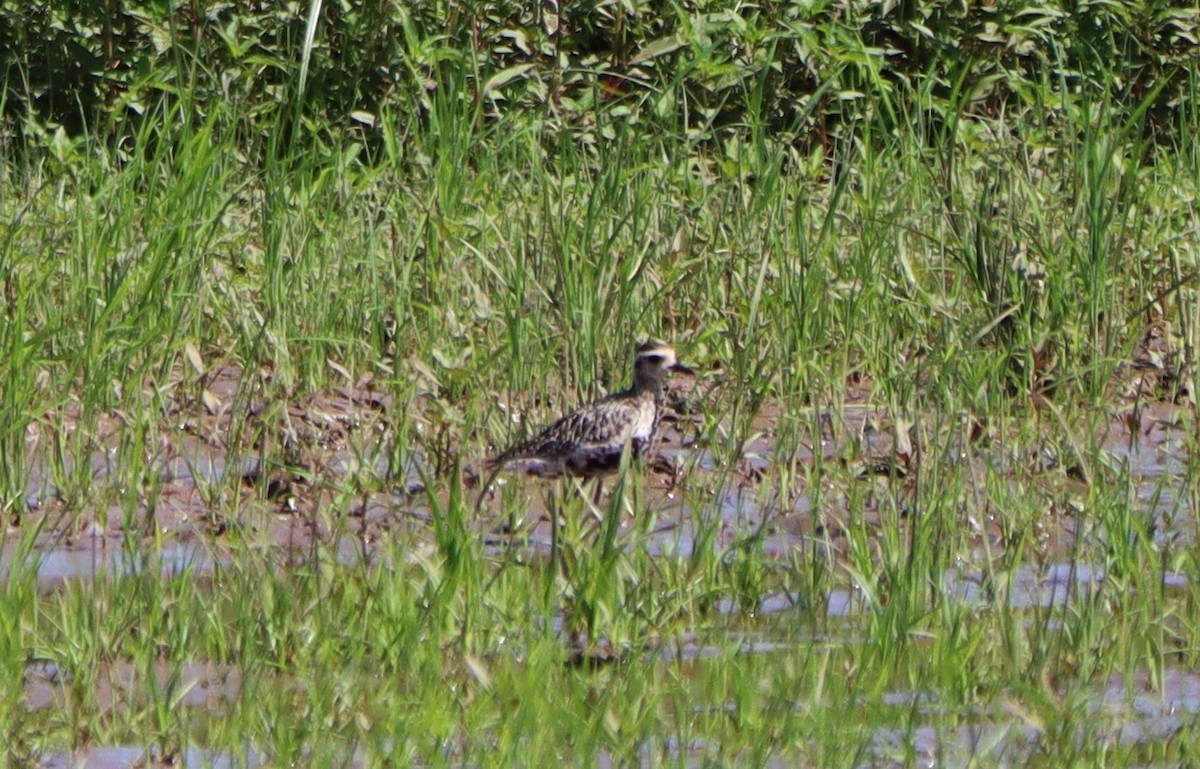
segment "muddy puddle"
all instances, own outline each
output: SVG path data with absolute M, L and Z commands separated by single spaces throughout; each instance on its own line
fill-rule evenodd
M 1073 705 L 1087 712 L 1089 727 L 1070 735 L 1050 734 L 1017 703 L 1001 703 L 972 713 L 952 713 L 934 697 L 917 692 L 894 691 L 883 694 L 882 703 L 893 715 L 878 719 L 895 725 L 864 729 L 860 741 L 861 767 L 870 767 L 1020 765 L 1045 756 L 1047 739 L 1114 749 L 1164 743 L 1193 726 L 1200 714 L 1200 674 L 1167 667 L 1158 677 L 1141 670 L 1128 675 L 1115 675 Z M 236 751 L 216 751 L 192 747 L 166 758 L 157 750 L 131 746 L 100 746 L 74 752 L 62 751 L 45 756 L 37 765 L 43 769 L 128 769 L 157 766 L 221 768 L 273 766 L 271 757 L 252 747 Z M 683 741 L 668 736 L 643 742 L 635 766 L 654 766 L 662 763 L 690 767 L 712 766 L 722 758 L 719 744 L 698 738 Z M 379 758 L 358 747 L 340 760 L 341 767 L 375 766 Z M 793 767 L 796 761 L 820 761 L 821 757 L 792 753 L 767 760 L 766 766 Z M 629 766 L 629 758 L 599 755 L 596 766 Z M 184 704 L 189 707 L 213 707 L 204 693 L 189 696 Z M 204 686 L 213 671 L 203 670 L 190 673 L 194 689 Z M 800 714 L 812 707 L 801 698 L 793 706 Z M 946 728 L 937 721 L 948 716 L 956 725 Z M 727 706 L 732 714 L 737 708 L 732 702 Z M 231 685 L 221 682 L 216 689 Z
M 108 418 L 86 454 L 46 460 L 57 451 L 49 431 L 31 431 L 25 511 L 11 523 L 0 551 L 0 579 L 29 578 L 46 591 L 71 581 L 130 575 L 207 575 L 231 562 L 237 547 L 278 553 L 278 563 L 304 563 L 317 549 L 348 566 L 387 560 L 399 540 L 429 538 L 431 501 L 421 483 L 445 471 L 446 458 L 434 441 L 395 457 L 395 404 L 362 381 L 279 408 L 236 395 L 240 371 L 221 368 L 205 383 L 201 417 L 172 416 L 173 427 L 146 443 L 135 462 L 122 454 L 122 419 Z M 683 418 L 666 423 L 660 461 L 637 476 L 643 505 L 654 512 L 652 522 L 622 519 L 623 542 L 658 557 L 688 557 L 699 546 L 725 553 L 752 534 L 768 557 L 817 556 L 836 564 L 845 555 L 851 526 L 882 526 L 883 514 L 869 505 L 851 521 L 844 488 L 808 488 L 824 479 L 808 470 L 821 463 L 847 470 L 852 483 L 901 495 L 931 446 L 910 445 L 887 412 L 864 400 L 846 403 L 840 414 L 786 415 L 764 408 L 739 453 L 699 443 L 697 426 Z M 1059 446 L 1031 454 L 1008 454 L 999 439 L 980 449 L 968 425 L 939 452 L 940 467 L 963 467 L 982 491 L 985 473 L 1011 472 L 1025 483 L 1045 484 L 1048 512 L 1035 556 L 995 581 L 986 564 L 1004 549 L 1002 526 L 994 517 L 964 520 L 979 545 L 976 555 L 941 575 L 944 598 L 972 609 L 1002 603 L 1019 610 L 1059 607 L 1102 589 L 1106 573 L 1071 557 L 1089 474 L 1114 472 L 1129 477 L 1135 499 L 1157 542 L 1171 544 L 1196 542 L 1185 420 L 1171 404 L 1149 403 L 1117 410 L 1099 428 L 1103 453 L 1080 464 Z M 794 622 L 796 616 L 829 618 L 814 643 L 855 644 L 854 619 L 874 609 L 866 592 L 843 586 L 818 596 L 768 594 L 754 607 L 720 601 L 715 612 L 740 629 L 718 643 L 684 635 L 642 652 L 668 663 L 699 664 L 725 654 L 775 654 L 782 643 L 768 629 L 772 621 Z M 948 731 L 925 724 L 874 732 L 867 766 L 968 765 L 974 760 L 1014 764 L 1035 753 L 1043 737 L 1037 725 L 1001 707 Z M 1153 688 L 1143 672 L 1100 684 L 1088 705 L 1114 746 L 1163 741 L 1200 716 L 1200 674 L 1171 670 Z M 483 496 L 476 528 L 486 556 L 531 561 L 550 557 L 547 484 L 509 476 Z M 240 695 L 240 672 L 199 662 L 180 670 L 133 671 L 118 661 L 96 675 L 98 698 L 110 709 L 144 696 L 147 675 L 166 676 L 182 693 L 182 705 L 219 712 Z M 29 710 L 60 707 L 73 675 L 53 660 L 30 660 L 23 684 Z M 100 747 L 49 756 L 41 766 L 106 768 L 161 764 L 141 747 Z M 250 748 L 237 754 L 190 749 L 172 758 L 175 766 L 268 766 L 271 761 Z M 668 755 L 675 764 L 701 766 L 712 759 L 711 745 L 658 743 L 646 746 L 647 764 Z M 898 692 L 895 707 L 935 719 L 939 706 L 920 692 Z M 515 531 L 498 514 L 502 501 L 516 498 L 524 511 Z M 83 491 L 104 502 L 98 508 L 79 511 L 70 502 Z M 239 445 L 227 443 L 237 408 L 245 409 Z M 1163 571 L 1165 590 L 1188 590 L 1184 576 Z M 818 425 L 819 430 L 799 429 L 787 420 Z M 358 755 L 348 765 L 367 765 Z
M 130 445 L 122 415 L 104 416 L 92 440 L 71 445 L 91 447 L 80 459 L 65 451 L 54 418 L 72 424 L 70 408 L 30 428 L 26 510 L 10 524 L 0 556 L 0 574 L 9 574 L 20 557 L 45 587 L 102 573 L 207 571 L 220 561 L 230 533 L 252 546 L 306 552 L 323 543 L 350 557 L 379 549 L 408 534 L 427 538 L 431 506 L 422 481 L 447 472 L 447 445 L 420 416 L 399 417 L 396 404 L 367 378 L 286 404 L 270 404 L 242 394 L 243 371 L 227 366 L 208 372 L 192 407 L 169 415 L 160 435 Z M 1146 401 L 1117 409 L 1098 427 L 1102 455 L 1076 461 L 1058 443 L 1029 454 L 1008 452 L 1000 435 L 988 440 L 986 427 L 964 423 L 946 432 L 946 446 L 920 446 L 922 432 L 871 403 L 867 393 L 855 393 L 834 413 L 818 409 L 790 415 L 769 404 L 756 416 L 740 449 L 700 441 L 698 422 L 681 414 L 665 421 L 658 457 L 638 478 L 643 506 L 654 512 L 649 528 L 625 516 L 621 529 L 654 556 L 688 557 L 698 545 L 724 552 L 752 534 L 767 556 L 785 560 L 798 554 L 844 558 L 850 528 L 883 526 L 882 497 L 902 498 L 921 471 L 921 454 L 937 454 L 938 469 L 960 467 L 982 495 L 990 478 L 1012 472 L 1013 482 L 1041 486 L 1048 513 L 1039 524 L 1037 560 L 1041 563 L 1070 562 L 1089 475 L 1127 473 L 1153 536 L 1163 543 L 1187 543 L 1197 539 L 1188 497 L 1189 465 L 1183 412 L 1170 404 Z M 485 494 L 476 527 L 489 555 L 521 551 L 526 561 L 546 556 L 551 538 L 547 502 L 555 492 L 544 481 L 506 476 Z M 965 517 L 983 560 L 1005 549 L 1001 513 Z M 425 442 L 405 451 L 396 450 L 396 422 L 412 425 Z M 814 466 L 835 466 L 858 487 L 830 486 Z M 499 514 L 502 498 L 524 509 L 516 531 Z M 970 592 L 972 578 L 967 567 L 960 576 L 948 576 L 948 588 Z M 851 518 L 847 495 L 867 495 L 868 503 Z M 75 498 L 103 500 L 91 509 L 76 509 Z
M 131 705 L 144 704 L 151 690 L 169 694 L 172 700 L 186 707 L 222 711 L 241 694 L 241 673 L 236 667 L 202 663 L 191 663 L 176 667 L 169 667 L 161 661 L 153 662 L 153 670 L 142 670 L 125 661 L 103 662 L 98 668 L 87 671 L 91 694 L 98 707 L 106 711 L 118 711 Z M 30 711 L 53 707 L 64 708 L 68 705 L 68 689 L 75 681 L 75 673 L 60 663 L 50 659 L 32 659 L 27 663 L 24 678 L 25 704 Z
M 211 573 L 215 563 L 213 552 L 204 543 L 171 543 L 161 547 L 132 549 L 125 547 L 119 542 L 98 537 L 77 546 L 27 550 L 18 544 L 8 545 L 0 553 L 0 579 L 8 581 L 18 576 L 32 575 L 37 584 L 44 589 L 56 587 L 69 580 L 87 580 L 105 576 L 120 576 L 140 574 L 155 574 L 168 577 L 189 573 L 202 575 Z
M 1088 714 L 1089 727 L 1067 737 L 1077 745 L 1103 746 L 1113 749 L 1165 743 L 1193 726 L 1200 713 L 1200 673 L 1166 667 L 1157 683 L 1152 685 L 1149 672 L 1142 670 L 1129 675 L 1115 674 L 1092 693 L 1073 703 Z M 1009 766 L 1020 765 L 1045 754 L 1046 733 L 1043 726 L 1017 703 L 1002 703 L 972 717 L 969 722 L 949 730 L 918 724 L 915 728 L 878 730 L 872 737 L 870 766 L 910 766 L 914 758 L 919 766 L 970 766 L 979 764 Z M 917 699 L 914 710 L 931 716 L 944 710 L 934 699 Z M 913 710 L 912 695 L 899 693 L 891 694 L 898 706 Z
M 240 753 L 236 755 L 230 752 L 211 751 L 195 748 L 186 748 L 179 754 L 165 758 L 157 751 L 149 751 L 141 747 L 95 747 L 83 751 L 55 753 L 39 764 L 40 769 L 149 769 L 160 766 L 183 767 L 187 769 L 236 769 L 271 766 L 271 762 L 265 757 L 255 752 Z

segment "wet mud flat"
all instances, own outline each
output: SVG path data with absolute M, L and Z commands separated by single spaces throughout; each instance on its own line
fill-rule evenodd
M 961 520 L 974 543 L 969 554 L 942 575 L 942 594 L 962 606 L 987 605 L 999 588 L 1016 611 L 1059 607 L 1099 589 L 1107 577 L 1103 569 L 1071 558 L 1080 538 L 1104 535 L 1083 526 L 1089 475 L 1107 473 L 1127 476 L 1147 531 L 1166 548 L 1195 543 L 1187 418 L 1172 403 L 1140 402 L 1115 408 L 1095 429 L 1101 450 L 1087 467 L 1056 442 L 1013 450 L 967 423 L 940 432 L 901 420 L 860 392 L 834 412 L 817 407 L 798 415 L 765 405 L 737 446 L 701 433 L 699 422 L 682 414 L 666 421 L 658 456 L 627 479 L 638 487 L 622 510 L 620 540 L 660 558 L 688 557 L 697 546 L 727 553 L 749 538 L 771 559 L 823 558 L 835 572 L 854 558 L 854 534 L 909 526 L 921 510 L 909 508 L 936 452 L 938 472 L 951 468 L 982 494 L 995 479 L 1035 489 L 1046 501 L 1032 549 L 998 588 L 988 566 L 1008 546 L 1011 530 L 986 499 Z M 31 432 L 26 510 L 10 524 L 0 556 L 0 576 L 26 575 L 43 591 L 63 584 L 130 574 L 205 577 L 251 549 L 284 568 L 321 556 L 347 565 L 387 561 L 398 543 L 430 541 L 433 510 L 446 504 L 447 446 L 436 436 L 398 451 L 396 431 L 423 418 L 397 415 L 395 403 L 365 382 L 321 392 L 289 405 L 260 403 L 240 396 L 242 372 L 223 368 L 210 379 L 196 416 L 178 415 L 143 447 L 136 463 L 123 460 L 129 426 L 120 416 L 105 417 L 86 457 L 63 456 L 56 471 L 45 459 L 52 437 Z M 736 625 L 721 642 L 685 633 L 633 654 L 665 662 L 693 664 L 728 653 L 772 654 L 798 639 L 770 627 L 815 609 L 830 621 L 809 643 L 855 643 L 856 619 L 872 611 L 871 598 L 850 581 L 817 597 L 785 592 L 765 595 L 755 606 L 720 600 L 714 611 Z M 1098 687 L 1090 707 L 1116 745 L 1162 740 L 1200 713 L 1200 673 L 1168 668 L 1164 680 L 1138 669 Z M 465 490 L 480 508 L 470 523 L 490 558 L 545 562 L 551 550 L 549 505 L 574 489 L 510 475 L 488 490 Z M 218 715 L 239 695 L 241 670 L 198 660 L 181 670 L 143 671 L 117 659 L 96 675 L 106 709 L 136 704 L 153 674 L 167 676 L 181 689 L 180 705 Z M 992 758 L 1010 763 L 1034 752 L 1041 735 L 1018 714 L 999 708 L 976 716 L 955 738 L 967 757 L 990 749 Z M 235 755 L 193 749 L 172 757 L 119 746 L 47 756 L 43 766 L 271 765 L 256 751 Z M 946 752 L 947 736 L 931 729 L 909 737 L 883 728 L 873 737 L 873 766 L 904 765 L 909 750 L 933 760 L 958 760 Z M 60 706 L 75 675 L 55 661 L 30 658 L 23 683 L 26 707 L 32 711 Z M 1164 569 L 1164 590 L 1187 590 L 1186 577 Z M 678 745 L 687 762 L 703 763 L 705 745 Z M 71 506 L 81 488 L 106 505 L 82 509 Z M 929 445 L 929 435 L 950 436 L 946 446 Z M 788 419 L 817 429 L 782 429 Z M 622 664 L 624 658 L 598 659 L 589 664 Z M 921 693 L 896 692 L 907 705 Z M 350 765 L 370 765 L 364 756 L 350 756 Z M 937 703 L 921 700 L 917 706 L 936 713 Z M 519 511 L 515 530 L 504 507 Z
M 476 503 L 472 524 L 490 550 L 526 549 L 530 560 L 549 552 L 549 503 L 577 489 L 570 483 L 501 475 L 486 492 L 471 485 L 471 457 L 461 457 L 430 425 L 423 401 L 399 407 L 368 378 L 285 404 L 256 400 L 240 368 L 215 368 L 196 395 L 160 420 L 158 433 L 131 442 L 133 428 L 121 414 L 105 415 L 87 440 L 66 441 L 78 416 L 68 408 L 32 426 L 27 437 L 29 471 L 23 512 L 10 521 L 0 559 L 0 573 L 36 566 L 38 583 L 48 585 L 105 571 L 205 572 L 227 557 L 231 535 L 264 551 L 277 551 L 282 564 L 324 545 L 348 560 L 370 557 L 397 540 L 428 538 L 432 509 L 445 506 L 447 475 L 466 467 L 464 496 Z M 966 419 L 923 431 L 920 419 L 899 420 L 862 388 L 850 392 L 836 413 L 816 406 L 797 415 L 768 402 L 738 440 L 701 433 L 700 419 L 675 413 L 665 420 L 655 457 L 632 473 L 641 513 L 625 504 L 621 530 L 645 533 L 641 545 L 654 554 L 687 557 L 700 537 L 718 550 L 753 535 L 766 555 L 779 558 L 816 553 L 838 562 L 848 554 L 847 531 L 905 525 L 919 483 L 934 481 L 925 465 L 936 456 L 935 472 L 957 471 L 978 498 L 965 505 L 963 524 L 977 541 L 979 554 L 1001 552 L 1010 534 L 1002 511 L 989 506 L 989 477 L 1038 488 L 1047 508 L 1036 530 L 1036 559 L 1050 571 L 1073 552 L 1090 473 L 1122 473 L 1128 478 L 1155 540 L 1180 545 L 1197 539 L 1189 501 L 1188 437 L 1183 412 L 1170 403 L 1133 401 L 1114 409 L 1097 427 L 1102 466 L 1082 467 L 1060 441 L 1013 451 Z M 401 447 L 396 433 L 410 426 L 418 439 Z M 515 499 L 517 520 L 501 508 Z M 85 457 L 69 454 L 70 447 L 88 449 Z
M 213 371 L 199 395 L 158 420 L 156 433 L 130 440 L 139 427 L 118 414 L 101 416 L 93 434 L 73 440 L 78 415 L 68 408 L 31 426 L 27 438 L 29 472 L 23 511 L 10 519 L 0 562 L 0 572 L 9 573 L 14 565 L 36 564 L 38 582 L 48 585 L 109 570 L 120 572 L 157 568 L 169 575 L 186 569 L 203 573 L 226 556 L 227 543 L 234 532 L 262 548 L 279 551 L 281 562 L 342 536 L 352 535 L 359 545 L 377 540 L 383 532 L 421 518 L 406 503 L 414 478 L 392 472 L 391 401 L 368 384 L 336 388 L 290 403 L 270 403 L 245 396 L 244 373 L 232 366 Z

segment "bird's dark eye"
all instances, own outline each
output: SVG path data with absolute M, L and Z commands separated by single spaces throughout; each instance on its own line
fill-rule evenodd
M 655 364 L 662 364 L 665 360 L 664 356 L 657 354 L 644 354 L 639 357 L 639 361 Z

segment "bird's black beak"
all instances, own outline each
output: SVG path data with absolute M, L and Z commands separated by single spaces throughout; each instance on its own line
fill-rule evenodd
M 679 362 L 677 362 L 668 368 L 673 372 L 694 375 L 696 371 L 692 368 Z

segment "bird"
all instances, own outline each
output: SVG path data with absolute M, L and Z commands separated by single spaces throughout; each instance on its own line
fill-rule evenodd
M 691 369 L 679 363 L 673 348 L 663 341 L 651 340 L 637 345 L 631 387 L 602 398 L 567 414 L 534 436 L 519 442 L 484 462 L 484 469 L 494 473 L 504 469 L 516 469 L 526 474 L 546 478 L 569 476 L 597 480 L 597 497 L 603 476 L 616 471 L 626 447 L 635 458 L 649 453 L 662 415 L 666 385 L 673 371 L 691 373 Z

